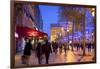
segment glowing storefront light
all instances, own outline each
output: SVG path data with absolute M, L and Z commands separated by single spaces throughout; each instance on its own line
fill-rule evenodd
M 15 37 L 18 38 L 19 37 L 17 33 L 15 31 Z

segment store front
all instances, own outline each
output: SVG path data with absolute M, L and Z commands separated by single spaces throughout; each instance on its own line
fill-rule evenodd
M 43 40 L 49 36 L 46 34 L 46 33 L 38 31 L 39 30 L 35 30 L 27 27 L 17 26 L 16 27 L 16 31 L 17 37 L 15 37 L 16 39 L 16 53 L 24 50 L 25 43 L 26 39 L 25 41 L 26 38 L 31 39 L 31 43 L 33 47 L 33 49 L 35 49 L 37 45 L 38 40 Z

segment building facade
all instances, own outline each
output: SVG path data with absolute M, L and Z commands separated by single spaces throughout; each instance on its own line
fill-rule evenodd
M 25 45 L 25 43 L 24 36 L 21 37 L 18 35 L 23 33 L 17 33 L 16 29 L 18 29 L 17 26 L 24 27 L 25 28 L 29 28 L 34 30 L 43 31 L 43 24 L 41 15 L 38 5 L 26 4 L 21 4 L 19 3 L 15 5 L 15 14 L 14 14 L 16 18 L 15 28 L 16 26 L 15 30 L 15 34 L 16 36 L 17 34 L 17 38 L 15 35 L 16 40 L 16 52 L 19 52 L 23 50 Z M 33 39 L 32 44 L 33 42 L 33 46 L 36 46 L 34 45 L 36 41 L 35 37 L 36 38 L 35 36 L 34 38 L 32 37 Z
M 16 25 L 21 25 L 19 26 L 27 27 L 38 30 L 42 31 L 43 30 L 42 27 L 43 29 L 43 24 L 41 15 L 38 5 L 34 5 L 24 4 L 26 5 L 22 4 L 18 4 L 17 6 L 16 4 Z
M 50 39 L 51 41 L 55 41 L 59 38 L 60 38 L 62 34 L 61 25 L 59 24 L 51 24 L 51 34 Z

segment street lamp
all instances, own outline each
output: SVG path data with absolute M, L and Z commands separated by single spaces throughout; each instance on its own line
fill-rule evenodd
M 68 37 L 68 44 L 69 42 L 69 29 L 67 29 Z
M 92 44 L 94 40 L 94 33 L 90 34 L 92 35 Z
M 94 9 L 93 7 L 91 12 L 93 17 L 95 16 L 95 7 Z
M 68 37 L 68 50 L 69 48 L 69 29 L 67 29 Z
M 73 43 L 71 42 L 73 41 L 69 41 L 69 44 Z
M 92 37 L 94 34 L 95 33 L 92 33 Z
M 67 32 L 69 32 L 69 29 L 67 29 Z

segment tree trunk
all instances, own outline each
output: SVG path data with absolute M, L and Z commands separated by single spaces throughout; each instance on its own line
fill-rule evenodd
M 87 55 L 86 54 L 85 51 L 86 46 L 85 45 L 85 15 L 86 11 L 84 10 L 83 22 L 83 56 Z
M 75 20 L 73 20 L 72 31 L 72 50 L 73 52 L 74 40 L 74 30 L 75 24 Z

